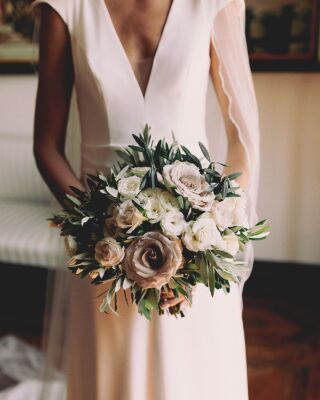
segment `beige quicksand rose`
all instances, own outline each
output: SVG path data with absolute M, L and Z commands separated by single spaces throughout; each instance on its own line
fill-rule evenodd
M 114 216 L 114 220 L 117 226 L 122 229 L 128 229 L 128 233 L 130 233 L 145 220 L 145 217 L 140 213 L 131 200 L 125 200 L 119 207 L 115 209 Z
M 107 268 L 112 267 L 119 264 L 122 260 L 124 256 L 124 249 L 114 238 L 110 237 L 106 237 L 95 244 L 95 258 L 103 267 Z
M 155 288 L 160 289 L 164 284 L 169 282 L 170 278 L 176 273 L 177 269 L 183 266 L 182 244 L 179 238 L 170 238 L 158 232 L 148 232 L 143 235 L 133 240 L 125 252 L 123 266 L 126 271 L 128 278 L 136 282 L 139 287 L 144 288 Z
M 172 164 L 163 167 L 163 176 L 171 186 L 175 187 L 177 192 L 187 198 L 193 207 L 203 211 L 208 211 L 210 210 L 215 199 L 214 193 L 208 191 L 209 186 L 204 177 L 200 172 L 199 168 L 191 163 L 177 160 Z

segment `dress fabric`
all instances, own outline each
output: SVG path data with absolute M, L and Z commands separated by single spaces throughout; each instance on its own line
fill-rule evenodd
M 86 173 L 94 173 L 98 170 L 107 171 L 116 159 L 115 150 L 134 142 L 130 134 L 139 132 L 148 123 L 155 141 L 164 137 L 171 142 L 173 130 L 176 139 L 200 156 L 198 140 L 210 147 L 210 141 L 214 141 L 214 132 L 208 135 L 206 124 L 206 103 L 210 63 L 209 48 L 216 16 L 228 13 L 236 36 L 243 40 L 242 24 L 237 25 L 243 15 L 243 2 L 236 0 L 173 0 L 155 56 L 130 65 L 103 0 L 35 0 L 33 6 L 46 2 L 57 11 L 66 24 L 70 34 L 75 72 L 75 87 L 81 127 L 81 179 L 86 186 Z M 208 288 L 201 286 L 196 287 L 192 308 L 188 308 L 185 318 L 154 315 L 151 322 L 139 314 L 134 306 L 127 307 L 123 296 L 119 296 L 119 316 L 100 313 L 98 309 L 101 299 L 96 297 L 104 290 L 100 285 L 96 287 L 67 273 L 69 282 L 63 299 L 68 300 L 67 337 L 63 350 L 66 361 L 65 369 L 67 400 L 195 400 L 248 400 L 245 342 L 242 315 L 242 287 L 234 283 L 228 296 L 218 289 L 211 298 Z M 237 103 L 231 77 L 226 75 L 225 87 L 233 103 L 235 121 L 251 162 L 257 162 L 251 155 L 257 148 L 257 141 L 253 140 L 248 125 L 258 132 L 255 122 L 245 121 L 242 105 Z M 248 84 L 245 89 L 247 110 L 255 112 L 255 99 L 250 79 L 246 48 L 235 44 L 235 48 L 243 53 L 240 58 Z M 224 154 L 214 153 L 215 160 L 223 161 Z M 220 51 L 221 68 L 220 73 L 224 72 L 223 55 Z M 253 201 L 250 209 L 252 222 L 255 216 Z M 51 398 L 47 393 L 40 400 Z M 221 50 L 219 41 L 214 45 Z M 212 114 L 219 109 L 211 109 Z M 250 164 L 257 169 L 257 164 Z

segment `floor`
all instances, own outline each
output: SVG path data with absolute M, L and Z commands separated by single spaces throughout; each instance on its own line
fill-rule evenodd
M 246 334 L 250 400 L 320 400 L 320 320 L 319 316 L 320 294 L 318 283 L 320 279 L 320 268 L 316 267 L 285 264 L 273 264 L 260 262 L 255 265 L 254 271 L 245 287 L 244 296 L 244 321 Z M 42 308 L 37 308 L 37 314 L 31 319 L 33 326 L 29 325 L 27 331 L 23 327 L 16 324 L 12 319 L 7 321 L 11 329 L 6 329 L 1 319 L 0 336 L 8 332 L 16 334 L 35 345 L 40 347 L 41 339 L 41 316 Z M 39 276 L 39 272 L 35 272 L 31 280 L 41 287 L 46 275 Z M 39 289 L 38 297 L 34 293 L 34 301 L 39 305 L 39 295 L 43 296 L 43 289 Z M 28 306 L 32 307 L 32 297 Z M 0 289 L 0 298 L 3 293 Z
M 250 399 L 257 400 L 320 400 L 320 315 L 319 311 L 320 299 L 318 284 L 320 276 L 320 269 L 315 267 L 310 269 L 310 278 L 307 274 L 305 267 L 288 265 L 273 265 L 266 263 L 260 263 L 245 287 L 244 302 L 244 320 L 246 335 L 248 364 Z M 275 276 L 279 274 L 277 279 L 274 283 L 270 276 Z

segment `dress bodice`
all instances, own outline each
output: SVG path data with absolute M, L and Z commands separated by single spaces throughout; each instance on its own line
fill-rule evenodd
M 155 55 L 152 60 L 143 60 L 132 65 L 129 61 L 112 22 L 111 17 L 103 0 L 36 0 L 33 4 L 45 1 L 55 8 L 67 24 L 70 33 L 75 74 L 75 86 L 81 126 L 82 146 L 82 172 L 94 172 L 98 169 L 103 170 L 115 162 L 115 149 L 126 145 L 133 141 L 131 134 L 140 132 L 147 122 L 151 127 L 151 132 L 156 141 L 164 136 L 171 142 L 173 132 L 177 140 L 198 152 L 198 141 L 206 142 L 205 127 L 205 105 L 210 66 L 209 47 L 213 16 L 223 0 L 173 0 Z

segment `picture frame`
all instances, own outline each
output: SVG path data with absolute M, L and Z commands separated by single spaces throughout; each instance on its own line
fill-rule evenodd
M 319 4 L 318 0 L 246 0 L 246 32 L 249 55 L 251 66 L 253 71 L 320 71 L 320 33 Z
M 246 0 L 246 34 L 251 67 L 253 71 L 320 71 L 320 5 L 318 0 Z M 39 52 L 37 40 L 33 38 L 36 20 L 30 9 L 31 0 L 0 0 L 0 74 L 33 73 L 37 70 Z
M 35 22 L 35 18 L 31 11 L 30 5 L 33 0 L 0 0 L 0 74 L 30 73 L 34 73 L 38 60 L 39 52 L 37 43 L 33 39 Z

